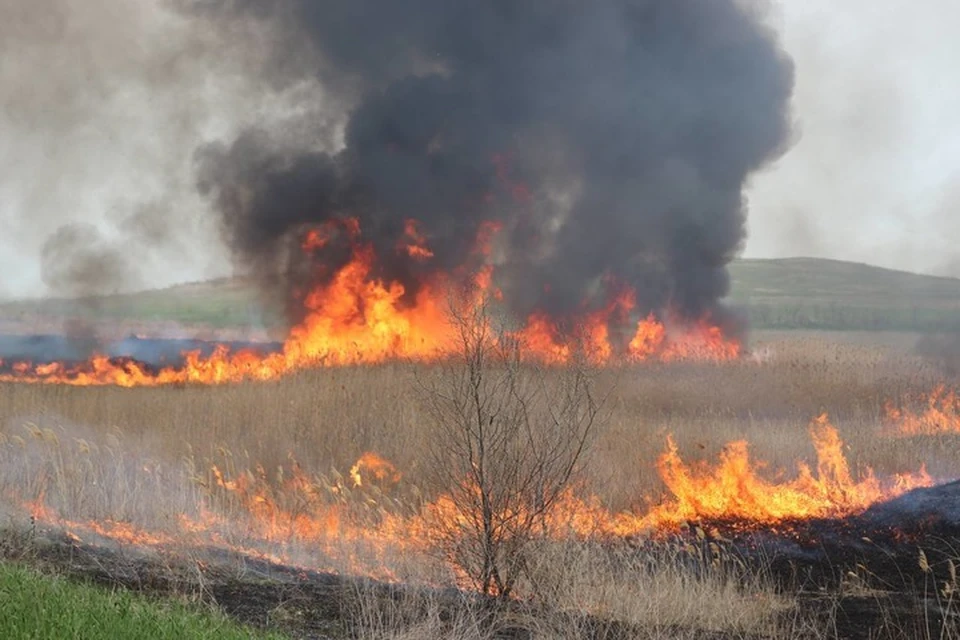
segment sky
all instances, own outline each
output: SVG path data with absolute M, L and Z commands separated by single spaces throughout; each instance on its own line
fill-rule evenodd
M 232 30 L 213 30 L 167 11 L 159 0 L 39 0 L 0 0 L 0 295 L 5 298 L 83 291 L 86 282 L 119 290 L 160 286 L 229 274 L 231 267 L 206 204 L 195 189 L 193 151 L 204 141 L 226 139 L 249 124 L 280 120 L 309 93 L 311 105 L 324 103 L 319 87 L 293 86 L 281 94 L 266 90 L 247 70 L 270 43 L 270 35 L 239 24 Z M 950 31 L 960 20 L 960 4 L 952 0 L 780 0 L 768 15 L 796 65 L 794 112 L 797 130 L 795 144 L 778 162 L 754 175 L 747 189 L 750 211 L 745 257 L 819 256 L 936 274 L 960 276 L 960 156 L 960 84 L 952 80 L 960 57 L 960 41 Z M 49 257 L 73 252 L 78 257 L 67 272 Z M 119 274 L 105 285 L 102 273 Z
M 960 17 L 960 4 L 949 0 L 789 0 L 780 4 L 773 19 L 796 63 L 795 116 L 799 135 L 794 146 L 775 166 L 755 176 L 750 187 L 750 234 L 745 253 L 747 257 L 816 256 L 856 261 L 935 274 L 960 276 L 960 160 L 960 85 L 953 79 L 960 56 L 960 41 L 951 34 Z

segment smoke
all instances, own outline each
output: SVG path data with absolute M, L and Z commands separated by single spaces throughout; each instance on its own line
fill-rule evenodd
M 120 245 L 115 245 L 104 239 L 98 228 L 92 224 L 74 223 L 62 226 L 46 239 L 41 250 L 41 276 L 53 294 L 81 296 L 76 304 L 88 312 L 95 312 L 98 308 L 101 295 L 136 287 L 139 282 L 138 264 L 135 260 L 135 254 L 124 251 Z M 63 331 L 71 342 L 72 349 L 91 355 L 101 344 L 94 327 L 80 317 L 69 317 L 64 320 Z
M 280 32 L 262 67 L 274 91 L 315 81 L 324 89 L 326 110 L 302 101 L 299 114 L 275 128 L 262 123 L 245 131 L 229 144 L 210 144 L 199 152 L 201 189 L 214 200 L 224 235 L 238 260 L 262 273 L 294 270 L 288 243 L 303 227 L 354 216 L 379 257 L 378 275 L 403 283 L 409 296 L 436 271 L 449 272 L 463 265 L 485 223 L 501 225 L 492 256 L 505 303 L 516 312 L 546 311 L 558 318 L 600 304 L 620 286 L 635 287 L 641 312 L 670 306 L 690 318 L 717 311 L 729 285 L 726 265 L 744 246 L 746 209 L 743 192 L 748 176 L 781 155 L 792 141 L 789 108 L 794 70 L 759 4 L 734 0 L 603 0 L 596 2 L 524 0 L 453 3 L 441 1 L 194 0 L 181 7 L 210 24 L 254 20 Z M 426 262 L 401 250 L 408 219 L 416 219 L 435 256 Z M 345 257 L 343 233 L 319 257 L 321 273 L 331 273 Z
M 120 246 L 113 245 L 105 241 L 96 226 L 80 223 L 73 223 L 61 227 L 46 239 L 41 250 L 41 273 L 44 281 L 54 293 L 61 294 L 77 293 L 83 296 L 92 296 L 134 286 L 139 281 L 138 268 L 134 255 L 124 252 Z
M 277 342 L 234 340 L 218 340 L 214 342 L 200 339 L 148 338 L 129 336 L 119 339 L 103 339 L 91 333 L 87 333 L 88 341 L 81 340 L 82 335 L 76 332 L 72 335 L 68 332 L 66 336 L 45 334 L 34 335 L 0 334 L 0 351 L 4 356 L 4 363 L 0 363 L 0 369 L 11 371 L 11 363 L 27 361 L 36 364 L 42 364 L 58 362 L 70 365 L 80 364 L 88 358 L 95 349 L 97 353 L 118 360 L 132 359 L 141 365 L 157 368 L 174 366 L 181 367 L 185 361 L 185 354 L 193 352 L 204 358 L 210 357 L 218 347 L 226 347 L 232 351 L 247 350 L 263 354 L 280 352 L 283 343 Z M 92 331 L 91 327 L 81 327 L 76 328 Z
M 960 377 L 960 333 L 952 333 L 948 334 L 929 334 L 919 337 L 914 347 L 914 353 L 935 367 L 944 375 L 950 377 Z
M 960 48 L 951 28 L 960 18 L 960 4 L 946 0 L 873 2 L 869 0 L 785 0 L 775 25 L 796 64 L 795 111 L 801 136 L 789 153 L 771 170 L 756 177 L 748 191 L 751 203 L 750 240 L 746 252 L 752 257 L 814 256 L 866 262 L 896 269 L 960 276 L 955 239 L 960 230 L 960 190 L 956 187 L 960 168 L 960 87 L 951 79 Z
M 195 190 L 194 149 L 205 141 L 234 136 L 237 129 L 254 122 L 271 123 L 286 117 L 287 91 L 263 91 L 258 65 L 272 45 L 269 24 L 250 21 L 224 22 L 215 30 L 174 10 L 166 0 L 89 0 L 37 0 L 29 2 L 0 1 L 0 125 L 4 143 L 0 149 L 0 222 L 4 227 L 0 256 L 4 274 L 0 296 L 32 296 L 47 294 L 79 296 L 158 286 L 225 273 L 230 266 L 205 202 Z M 298 102 L 310 87 L 289 87 Z

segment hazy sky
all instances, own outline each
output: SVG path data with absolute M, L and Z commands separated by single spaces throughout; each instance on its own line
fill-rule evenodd
M 955 26 L 960 20 L 960 3 L 949 0 L 787 0 L 780 4 L 776 24 L 796 64 L 795 116 L 799 127 L 797 144 L 773 168 L 755 177 L 751 189 L 750 235 L 745 255 L 760 257 L 810 255 L 859 261 L 897 268 L 960 276 L 960 85 L 954 80 L 960 57 L 960 39 L 955 38 Z
M 281 117 L 291 100 L 268 91 L 243 70 L 255 61 L 270 34 L 235 31 L 224 35 L 161 10 L 161 0 L 0 0 L 0 298 L 79 288 L 105 269 L 123 274 L 108 285 L 115 288 L 157 286 L 228 273 L 228 260 L 193 185 L 192 153 L 201 141 L 227 137 L 245 124 Z M 960 21 L 960 4 L 953 0 L 781 0 L 771 16 L 797 66 L 795 109 L 798 131 L 796 145 L 776 165 L 755 176 L 749 189 L 751 209 L 746 255 L 758 257 L 812 255 L 861 261 L 898 268 L 960 276 L 960 215 L 954 209 L 960 206 L 960 84 L 953 79 L 960 59 L 960 41 L 952 32 Z M 75 251 L 77 268 L 65 274 L 43 259 L 45 244 L 49 255 Z M 292 91 L 319 91 L 316 87 L 295 87 Z

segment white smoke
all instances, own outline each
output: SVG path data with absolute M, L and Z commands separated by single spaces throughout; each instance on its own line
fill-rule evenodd
M 156 286 L 226 274 L 229 269 L 227 254 L 195 185 L 194 152 L 205 141 L 230 137 L 239 126 L 283 116 L 284 96 L 264 89 L 252 72 L 270 38 L 262 25 L 238 24 L 212 29 L 210 24 L 179 14 L 163 0 L 0 0 L 0 174 L 0 222 L 4 230 L 0 244 L 0 297 L 69 293 L 48 287 L 41 269 L 43 244 L 61 228 L 81 226 L 88 238 L 92 227 L 101 235 L 95 245 L 109 247 L 114 273 L 102 274 L 103 281 L 81 293 Z M 47 264 L 46 271 L 62 272 L 64 268 Z M 50 259 L 55 259 L 58 247 L 47 248 Z
M 960 231 L 960 86 L 953 79 L 960 49 L 953 27 L 960 19 L 960 4 L 951 1 L 783 0 L 775 21 L 796 64 L 795 114 L 799 122 L 800 140 L 773 169 L 756 177 L 751 191 L 750 236 L 746 254 L 752 257 L 804 255 L 861 261 L 896 268 L 960 276 L 960 261 L 954 239 Z

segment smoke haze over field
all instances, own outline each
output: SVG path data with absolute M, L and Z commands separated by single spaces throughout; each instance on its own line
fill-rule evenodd
M 202 177 L 208 187 L 244 180 L 267 167 L 271 190 L 297 189 L 296 176 L 325 171 L 323 155 L 348 143 L 356 150 L 336 161 L 338 180 L 361 186 L 369 231 L 395 232 L 382 202 L 411 217 L 439 220 L 465 190 L 497 192 L 500 215 L 525 222 L 507 230 L 514 247 L 542 234 L 547 211 L 573 211 L 552 263 L 507 250 L 503 272 L 531 274 L 529 279 L 510 278 L 513 297 L 562 309 L 602 267 L 588 258 L 599 255 L 650 293 L 676 287 L 694 309 L 723 290 L 722 273 L 713 268 L 740 247 L 737 178 L 785 145 L 776 133 L 740 129 L 762 106 L 751 102 L 743 120 L 720 109 L 713 121 L 696 112 L 710 84 L 694 83 L 697 66 L 666 68 L 659 86 L 647 69 L 628 67 L 631 29 L 651 42 L 650 60 L 697 61 L 724 37 L 763 31 L 732 29 L 746 1 L 670 3 L 710 11 L 709 16 L 677 9 L 652 40 L 641 24 L 615 19 L 618 6 L 657 7 L 657 2 L 562 3 L 566 11 L 536 10 L 498 26 L 487 9 L 468 17 L 473 35 L 494 32 L 504 46 L 493 48 L 450 25 L 445 4 L 419 0 L 372 20 L 366 13 L 384 3 L 127 0 L 0 0 L 0 219 L 2 223 L 0 297 L 100 292 L 200 279 L 229 272 L 231 261 L 208 201 L 197 192 L 196 149 L 205 148 Z M 947 81 L 960 49 L 949 31 L 960 15 L 953 2 L 784 0 L 770 14 L 752 12 L 783 35 L 783 47 L 796 63 L 795 144 L 775 166 L 752 175 L 749 186 L 749 256 L 817 255 L 958 275 L 955 174 L 960 170 L 960 89 Z M 683 226 L 637 239 L 616 224 L 644 204 L 639 220 L 678 201 L 689 211 L 703 210 L 706 194 L 721 206 L 722 234 L 708 233 L 709 245 L 681 243 L 697 237 Z M 371 141 L 401 134 L 417 159 L 387 181 L 398 163 Z M 672 264 L 670 278 L 633 257 L 651 249 L 690 259 L 691 271 Z M 669 35 L 702 22 L 712 27 L 684 51 L 670 49 Z M 440 238 L 459 233 L 485 211 L 461 205 L 456 222 L 435 227 Z M 242 224 L 229 237 L 246 262 L 265 251 L 242 241 Z M 753 154 L 706 160 L 720 145 L 746 149 L 753 142 Z M 244 165 L 208 163 L 242 147 L 250 150 Z M 345 116 L 363 95 L 376 95 L 349 128 Z M 653 126 L 641 107 L 667 115 L 677 128 Z M 538 206 L 526 206 L 512 187 L 525 181 Z M 704 127 L 680 143 L 675 131 L 697 121 Z M 455 243 L 438 243 L 440 259 L 456 257 Z M 441 181 L 429 169 L 442 159 L 450 169 Z M 416 77 L 378 94 L 391 82 L 412 70 Z M 417 116 L 405 130 L 391 129 L 406 113 Z M 359 190 L 336 188 L 339 205 Z M 430 139 L 441 119 L 448 134 Z M 631 143 L 657 133 L 652 146 Z M 550 76 L 545 60 L 561 61 Z M 711 97 L 730 85 L 717 81 Z M 432 111 L 417 100 L 430 95 Z M 643 81 L 662 90 L 644 92 Z M 721 179 L 711 168 L 731 171 Z M 737 77 L 727 68 L 718 78 Z

